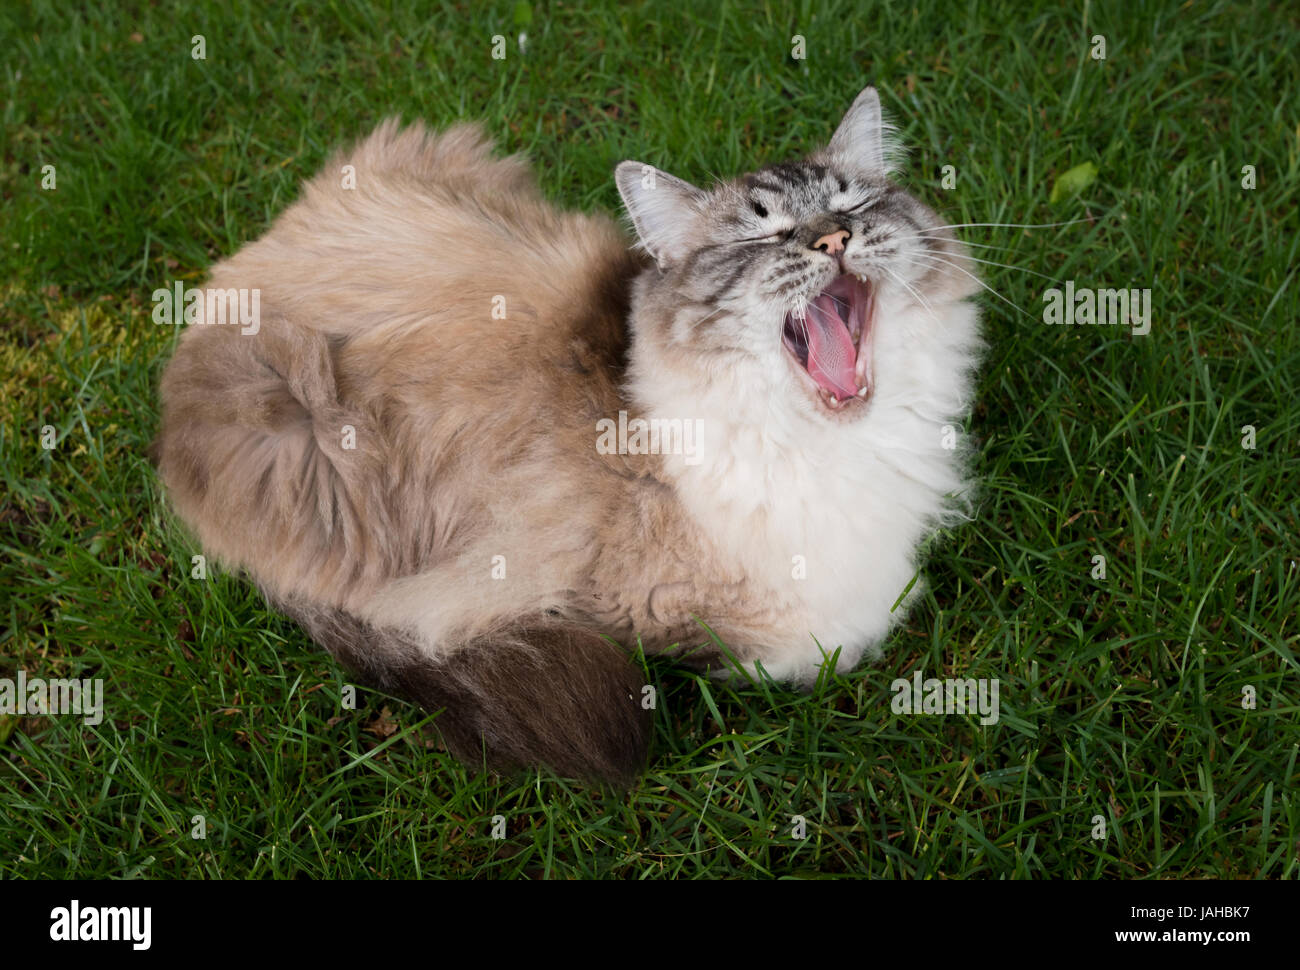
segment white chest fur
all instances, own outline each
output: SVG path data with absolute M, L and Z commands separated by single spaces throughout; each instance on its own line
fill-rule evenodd
M 848 669 L 877 646 L 904 611 L 894 608 L 917 575 L 919 544 L 953 507 L 951 496 L 963 488 L 958 418 L 970 395 L 968 374 L 974 349 L 974 307 L 961 303 L 950 306 L 941 327 L 927 314 L 918 319 L 897 310 L 877 338 L 877 388 L 865 418 L 842 424 L 790 405 L 789 396 L 772 394 L 750 375 L 717 375 L 706 387 L 665 379 L 653 383 L 654 413 L 680 417 L 702 415 L 700 452 L 696 464 L 668 461 L 679 497 L 721 558 L 736 565 L 751 587 L 769 592 L 782 626 L 766 631 L 771 642 L 756 644 L 767 672 L 778 679 L 805 683 L 815 678 L 824 656 L 840 648 L 839 669 Z

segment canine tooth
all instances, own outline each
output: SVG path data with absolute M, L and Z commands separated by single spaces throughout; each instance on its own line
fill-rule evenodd
M 835 394 L 830 394 L 830 403 L 833 405 L 838 405 L 838 400 Z
M 858 397 L 865 399 L 867 396 L 867 387 L 863 386 L 858 392 Z

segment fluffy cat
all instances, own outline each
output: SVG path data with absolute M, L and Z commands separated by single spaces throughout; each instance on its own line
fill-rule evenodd
M 495 158 L 481 128 L 462 124 L 439 134 L 391 120 L 329 163 L 263 237 L 214 267 L 208 287 L 260 289 L 261 323 L 254 335 L 203 317 L 185 330 L 161 381 L 163 419 L 154 454 L 172 504 L 208 553 L 244 573 L 358 676 L 434 709 L 447 746 L 462 760 L 504 770 L 541 764 L 581 778 L 629 780 L 642 768 L 649 729 L 640 669 L 614 642 L 726 670 L 706 623 L 742 667 L 806 685 L 832 655 L 842 671 L 872 653 L 903 612 L 891 609 L 916 575 L 919 544 L 951 511 L 964 486 L 962 453 L 944 436 L 968 408 L 979 344 L 974 274 L 963 248 L 934 212 L 889 179 L 892 152 L 875 90 L 862 91 L 825 149 L 704 190 L 634 161 L 620 164 L 614 176 L 641 245 L 633 250 L 611 218 L 560 211 L 544 200 L 522 158 Z M 655 439 L 609 431 L 660 421 Z M 354 166 L 356 187 L 344 187 L 343 166 Z

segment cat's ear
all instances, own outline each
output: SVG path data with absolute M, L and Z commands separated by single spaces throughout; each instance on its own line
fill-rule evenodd
M 860 93 L 845 115 L 830 142 L 827 151 L 841 165 L 864 174 L 878 175 L 891 171 L 895 166 L 896 145 L 890 135 L 894 128 L 883 119 L 879 97 L 874 87 L 869 86 Z
M 649 165 L 629 160 L 621 162 L 615 169 L 615 182 L 642 246 L 660 264 L 682 258 L 699 242 L 695 225 L 705 194 L 693 185 Z

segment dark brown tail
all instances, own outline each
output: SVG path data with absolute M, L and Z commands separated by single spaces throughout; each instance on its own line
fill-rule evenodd
M 625 785 L 633 782 L 644 766 L 651 724 L 650 712 L 642 708 L 643 674 L 621 650 L 588 629 L 540 619 L 463 645 L 443 660 L 429 660 L 415 641 L 397 631 L 376 628 L 344 612 L 278 604 L 341 662 L 369 684 L 405 696 L 431 711 L 442 711 L 435 721 L 449 750 L 462 762 L 504 772 L 545 765 L 560 775 Z

